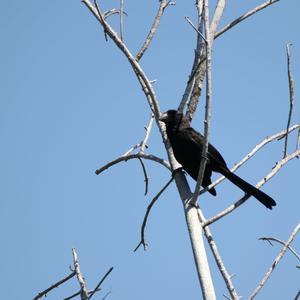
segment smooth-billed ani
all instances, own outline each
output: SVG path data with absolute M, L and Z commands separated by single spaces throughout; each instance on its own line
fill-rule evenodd
M 166 131 L 172 147 L 176 160 L 181 164 L 183 168 L 193 179 L 197 181 L 198 174 L 199 170 L 204 139 L 204 136 L 192 128 L 189 124 L 188 120 L 184 118 L 182 113 L 179 113 L 175 110 L 169 110 L 161 115 L 160 120 L 166 124 Z M 216 148 L 209 144 L 208 147 L 206 168 L 205 169 L 202 184 L 204 188 L 208 187 L 211 183 L 211 179 L 212 171 L 220 173 L 241 189 L 247 194 L 254 196 L 259 201 L 269 209 L 276 205 L 276 202 L 269 196 L 230 171 L 227 166 L 225 161 Z M 216 192 L 215 188 L 212 188 L 208 191 L 215 196 Z

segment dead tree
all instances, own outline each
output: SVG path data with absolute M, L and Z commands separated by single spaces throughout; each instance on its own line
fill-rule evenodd
M 123 30 L 124 2 L 120 0 L 120 7 L 111 9 L 107 11 L 102 11 L 100 2 L 86 0 L 82 0 L 83 4 L 88 8 L 103 29 L 105 40 L 111 39 L 128 61 L 144 93 L 149 106 L 150 121 L 146 129 L 145 137 L 121 156 L 96 170 L 96 175 L 118 163 L 132 159 L 139 159 L 144 172 L 147 194 L 148 179 L 143 160 L 150 160 L 158 163 L 171 171 L 182 201 L 191 242 L 196 266 L 201 287 L 203 299 L 208 300 L 216 299 L 215 291 L 204 244 L 204 236 L 206 237 L 221 274 L 227 287 L 230 299 L 238 300 L 239 296 L 227 271 L 218 250 L 216 242 L 213 237 L 209 226 L 235 210 L 248 200 L 249 196 L 244 196 L 226 209 L 211 217 L 206 217 L 198 203 L 198 198 L 205 190 L 200 191 L 206 160 L 202 158 L 197 182 L 195 190 L 191 191 L 184 174 L 174 156 L 168 140 L 163 123 L 159 121 L 161 111 L 153 83 L 139 63 L 144 54 L 148 50 L 152 40 L 156 33 L 162 17 L 168 7 L 176 3 L 172 1 L 160 0 L 158 10 L 152 26 L 141 48 L 137 54 L 133 54 L 123 38 Z M 238 24 L 258 12 L 279 1 L 279 0 L 267 1 L 235 19 L 229 24 L 218 30 L 219 24 L 225 8 L 226 0 L 218 0 L 214 12 L 210 6 L 208 0 L 197 0 L 195 7 L 198 19 L 195 25 L 189 18 L 185 18 L 191 26 L 191 30 L 196 30 L 196 47 L 194 60 L 182 98 L 178 105 L 178 110 L 184 113 L 192 121 L 202 95 L 202 89 L 205 82 L 206 88 L 204 125 L 205 147 L 200 155 L 205 158 L 209 139 L 210 127 L 210 119 L 212 108 L 212 82 L 211 69 L 212 61 L 211 54 L 214 40 L 219 37 Z M 284 138 L 287 146 L 289 134 L 295 131 L 299 131 L 300 123 L 290 125 L 290 118 L 293 106 L 293 82 L 289 66 L 290 106 L 290 112 L 287 127 L 282 131 L 264 139 L 231 170 L 234 171 L 252 157 L 268 143 Z M 168 161 L 146 151 L 149 135 L 155 122 L 159 129 L 168 155 Z M 283 158 L 279 160 L 266 176 L 255 185 L 259 188 L 269 180 L 289 161 L 300 155 L 298 134 L 296 150 L 288 154 L 285 146 Z M 248 299 L 253 299 L 265 283 L 272 271 L 286 251 L 299 230 L 299 223 L 283 247 L 279 255 L 262 281 Z M 142 245 L 146 247 L 144 231 L 149 213 L 152 206 L 171 181 L 161 190 L 148 207 L 141 232 L 141 241 L 138 246 Z M 119 14 L 120 20 L 119 34 L 113 29 L 108 20 L 111 14 Z M 220 178 L 210 186 L 219 184 L 225 178 Z M 288 57 L 290 60 L 290 54 L 288 50 Z M 210 19 L 211 10 L 213 13 Z

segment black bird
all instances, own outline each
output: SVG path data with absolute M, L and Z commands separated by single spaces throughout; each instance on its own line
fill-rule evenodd
M 166 127 L 166 131 L 169 139 L 176 159 L 182 166 L 185 171 L 197 182 L 197 179 L 201 160 L 201 156 L 204 140 L 204 136 L 192 128 L 189 124 L 188 120 L 180 113 L 175 110 L 168 110 L 167 112 L 163 113 L 159 120 L 165 123 Z M 254 196 L 259 201 L 269 209 L 276 205 L 276 202 L 269 196 L 244 180 L 229 170 L 224 159 L 217 149 L 210 144 L 208 146 L 207 158 L 208 158 L 204 174 L 202 185 L 205 188 L 211 184 L 211 179 L 212 171 L 220 173 L 223 175 L 247 194 Z M 215 188 L 212 188 L 208 191 L 215 196 L 216 192 Z

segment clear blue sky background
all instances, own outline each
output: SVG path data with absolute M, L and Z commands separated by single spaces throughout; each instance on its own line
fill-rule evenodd
M 114 271 L 104 284 L 98 299 L 111 290 L 110 299 L 201 299 L 200 292 L 181 203 L 174 184 L 166 191 L 152 211 L 146 233 L 149 249 L 132 253 L 139 240 L 140 227 L 147 204 L 169 178 L 170 174 L 160 166 L 146 162 L 150 179 L 148 196 L 144 198 L 144 184 L 139 161 L 130 161 L 114 167 L 97 177 L 94 173 L 95 169 L 122 154 L 142 138 L 149 114 L 149 109 L 140 87 L 125 58 L 111 41 L 105 42 L 102 30 L 92 15 L 79 1 L 2 1 L 0 23 L 1 46 L 0 51 L 0 104 L 0 124 L 1 149 L 0 188 L 1 268 L 0 277 L 2 298 L 11 300 L 32 299 L 37 293 L 68 274 L 72 262 L 71 247 L 77 247 L 82 269 L 90 288 L 94 287 L 110 266 L 115 266 Z M 295 82 L 295 108 L 292 124 L 300 119 L 299 98 L 300 70 L 299 1 L 283 0 L 237 26 L 215 42 L 213 54 L 213 105 L 211 142 L 220 150 L 230 166 L 237 162 L 265 137 L 285 129 L 289 105 L 285 46 L 288 41 L 293 43 L 293 71 Z M 274 211 L 268 211 L 253 198 L 231 215 L 211 226 L 212 231 L 224 261 L 239 293 L 245 300 L 255 287 L 279 251 L 279 245 L 272 246 L 257 239 L 262 236 L 272 236 L 285 240 L 299 220 L 299 160 L 292 160 L 263 189 L 275 198 L 278 204 Z M 196 34 L 185 20 L 184 15 L 195 21 L 194 1 L 177 1 L 177 5 L 167 9 L 156 37 L 141 63 L 149 77 L 157 80 L 155 87 L 162 110 L 176 107 L 182 96 L 192 62 Z M 125 40 L 132 52 L 136 53 L 147 33 L 158 6 L 158 1 L 125 1 Z M 289 253 L 284 258 L 257 299 L 293 299 L 299 289 L 299 271 L 296 258 Z M 253 184 L 265 176 L 283 155 L 283 140 L 269 145 L 237 172 Z M 243 194 L 230 183 L 225 182 L 217 187 L 218 197 L 206 195 L 199 200 L 205 215 L 210 217 L 238 199 Z M 222 23 L 224 25 L 262 1 L 229 1 Z M 162 157 L 167 157 L 160 136 L 155 127 L 149 142 L 149 152 Z M 79 289 L 75 280 L 49 294 L 47 299 L 63 299 Z M 223 299 L 222 293 L 228 293 L 211 256 L 210 261 L 218 299 Z M 201 131 L 203 111 L 201 107 L 193 124 Z M 104 10 L 118 6 L 118 0 L 102 2 Z M 295 134 L 289 138 L 289 153 L 295 149 Z M 110 22 L 118 30 L 118 17 L 111 17 Z M 300 251 L 299 236 L 293 246 Z

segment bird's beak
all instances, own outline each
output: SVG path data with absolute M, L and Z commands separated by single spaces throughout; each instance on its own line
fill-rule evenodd
M 165 123 L 167 121 L 168 117 L 168 116 L 167 112 L 163 113 L 159 118 L 159 122 L 160 121 Z

